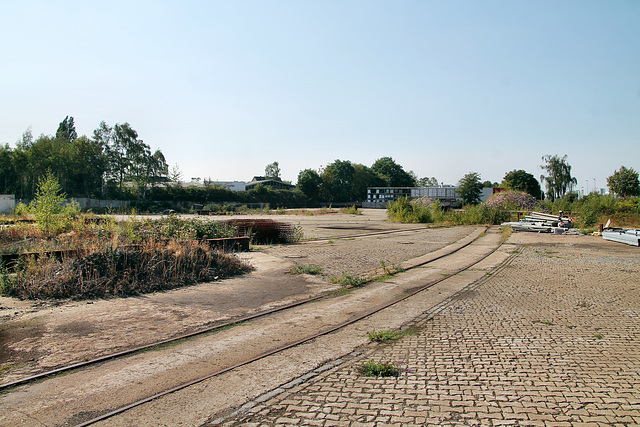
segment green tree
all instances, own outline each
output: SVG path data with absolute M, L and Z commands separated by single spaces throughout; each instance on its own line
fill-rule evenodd
M 541 158 L 546 163 L 540 167 L 547 173 L 547 176 L 541 174 L 541 181 L 545 182 L 548 197 L 553 201 L 561 198 L 568 192 L 572 190 L 572 188 L 577 182 L 576 178 L 571 176 L 571 167 L 567 161 L 567 155 L 565 155 L 561 158 L 556 155 L 546 155 Z
M 322 183 L 322 179 L 318 173 L 314 170 L 310 169 L 306 169 L 299 172 L 297 180 L 297 189 L 301 191 L 307 198 L 313 201 L 318 201 L 320 197 L 321 187 Z
M 69 183 L 66 190 L 73 195 L 81 195 L 85 197 L 89 197 L 100 194 L 103 178 L 106 171 L 107 161 L 102 145 L 98 142 L 90 139 L 83 135 L 73 140 L 69 145 L 65 151 L 68 154 L 67 163 L 69 165 L 68 176 Z
M 463 201 L 463 204 L 477 204 L 480 202 L 480 198 L 483 186 L 480 180 L 480 174 L 476 172 L 471 172 L 463 176 L 458 183 L 459 189 L 459 194 Z
M 38 182 L 38 187 L 34 201 L 28 206 L 35 216 L 36 224 L 41 231 L 48 235 L 52 235 L 64 230 L 69 226 L 71 220 L 79 214 L 79 209 L 78 205 L 73 203 L 67 206 L 65 204 L 66 194 L 64 194 L 57 179 L 49 170 Z
M 328 201 L 343 202 L 351 201 L 352 195 L 352 187 L 355 175 L 355 169 L 350 161 L 335 160 L 324 169 L 321 175 L 322 179 L 322 195 L 324 199 Z
M 629 169 L 622 165 L 621 168 L 612 175 L 607 178 L 607 183 L 611 191 L 617 195 L 622 197 L 637 196 L 640 194 L 640 187 L 639 174 L 632 168 Z
M 375 161 L 371 168 L 374 172 L 382 177 L 386 181 L 388 186 L 395 187 L 416 187 L 416 181 L 413 175 L 407 172 L 390 157 L 383 157 Z
M 66 116 L 64 120 L 60 123 L 57 131 L 56 132 L 56 138 L 64 140 L 67 142 L 71 142 L 77 138 L 78 136 L 75 128 L 74 119 L 72 116 Z
M 279 163 L 277 161 L 267 165 L 265 168 L 265 178 L 274 180 L 281 181 L 280 175 L 281 171 L 279 167 Z
M 541 198 L 541 188 L 537 179 L 532 175 L 523 170 L 514 170 L 505 174 L 505 175 L 500 185 L 501 188 L 504 188 L 519 191 L 523 191 L 539 199 Z
M 16 189 L 16 185 L 19 181 L 18 175 L 15 170 L 13 158 L 13 151 L 9 146 L 9 144 L 5 144 L 4 146 L 0 146 L 0 193 L 3 194 L 15 193 Z
M 385 179 L 378 175 L 370 168 L 361 164 L 353 164 L 354 170 L 354 175 L 352 187 L 352 200 L 357 201 L 367 200 L 367 187 L 382 187 L 387 185 Z
M 438 186 L 439 184 L 438 180 L 434 177 L 423 177 L 418 180 L 417 184 L 421 187 L 429 187 Z

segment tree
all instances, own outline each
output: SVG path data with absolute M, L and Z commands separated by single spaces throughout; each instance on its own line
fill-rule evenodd
M 322 181 L 322 195 L 325 200 L 339 202 L 346 202 L 351 200 L 352 194 L 351 189 L 355 174 L 355 169 L 350 161 L 335 160 L 324 169 L 321 175 Z
M 577 184 L 577 179 L 571 176 L 571 171 L 572 167 L 567 163 L 567 156 L 566 154 L 561 158 L 556 155 L 546 155 L 541 158 L 547 163 L 540 167 L 547 172 L 549 176 L 541 176 L 541 180 L 544 181 L 547 188 L 547 195 L 553 200 L 561 198 L 567 193 L 572 191 L 573 186 Z
M 523 170 L 514 170 L 505 174 L 505 175 L 500 185 L 501 188 L 504 188 L 519 191 L 523 191 L 539 199 L 541 198 L 541 188 L 537 179 L 532 175 Z
M 637 196 L 640 194 L 640 187 L 639 174 L 632 168 L 629 169 L 622 165 L 621 168 L 612 175 L 607 178 L 607 183 L 611 191 L 617 195 L 622 197 Z
M 459 189 L 459 194 L 463 201 L 463 204 L 477 204 L 480 202 L 480 198 L 482 190 L 482 184 L 480 180 L 480 174 L 476 172 L 471 172 L 463 176 L 458 183 Z
M 318 173 L 314 170 L 310 169 L 306 169 L 299 172 L 297 182 L 297 189 L 301 191 L 307 198 L 313 201 L 317 201 L 319 199 L 321 188 L 322 183 L 322 179 Z
M 267 165 L 265 168 L 265 178 L 274 180 L 281 181 L 279 164 L 277 161 Z
M 168 176 L 168 181 L 172 183 L 177 187 L 179 187 L 183 176 L 183 174 L 179 167 L 178 163 L 175 163 L 171 168 L 169 171 Z
M 561 158 L 556 155 L 546 155 L 541 158 L 546 164 L 539 167 L 547 172 L 548 176 L 541 175 L 541 181 L 545 182 L 548 197 L 553 201 L 562 198 L 567 192 L 571 191 L 573 186 L 577 184 L 577 179 L 571 176 L 571 167 L 567 162 L 567 155 L 565 155 Z
M 56 138 L 64 140 L 67 142 L 71 142 L 78 137 L 75 127 L 74 122 L 74 118 L 71 116 L 66 116 L 64 120 L 60 123 L 58 129 L 56 133 Z
M 69 144 L 65 151 L 67 154 L 67 171 L 68 183 L 67 192 L 74 194 L 81 194 L 86 197 L 90 197 L 95 194 L 99 194 L 102 184 L 103 177 L 106 171 L 107 163 L 103 147 L 99 142 L 90 139 L 84 135 L 75 139 Z
M 417 182 L 418 186 L 423 187 L 431 187 L 438 186 L 439 184 L 438 180 L 434 177 L 429 178 L 427 177 L 422 177 L 424 178 L 420 178 Z
M 354 170 L 354 175 L 352 187 L 352 200 L 361 201 L 367 199 L 367 187 L 385 187 L 387 184 L 384 178 L 377 174 L 370 168 L 361 164 L 353 164 Z
M 390 157 L 383 157 L 375 161 L 371 168 L 374 172 L 384 178 L 388 186 L 395 187 L 416 187 L 416 181 L 414 177 L 406 171 Z

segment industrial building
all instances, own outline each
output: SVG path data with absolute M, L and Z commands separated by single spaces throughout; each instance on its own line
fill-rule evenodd
M 421 187 L 367 187 L 367 199 L 362 205 L 363 208 L 386 208 L 388 203 L 396 200 L 401 197 L 406 197 L 409 199 L 421 198 L 427 196 L 434 200 L 438 200 L 443 206 L 450 207 L 462 207 L 462 200 L 458 193 L 460 187 L 441 185 L 443 186 Z M 481 195 L 481 202 L 486 201 L 494 192 L 494 188 L 483 188 Z

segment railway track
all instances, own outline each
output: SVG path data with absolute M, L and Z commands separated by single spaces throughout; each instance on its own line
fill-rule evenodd
M 358 322 L 412 297 L 477 265 L 498 249 L 498 245 L 470 262 L 405 294 L 373 309 L 362 311 L 349 319 L 311 333 L 280 346 L 244 359 L 191 379 L 175 386 L 153 393 L 110 411 L 99 411 L 100 415 L 89 419 L 85 416 L 83 420 L 75 425 L 83 426 L 97 423 L 123 413 L 152 401 L 203 382 L 207 380 L 284 351 L 298 346 L 334 332 Z M 209 334 L 234 326 L 273 316 L 277 314 L 306 306 L 327 298 L 323 296 L 298 302 L 293 304 L 239 319 L 189 334 L 158 342 L 126 351 L 108 355 L 92 360 L 63 367 L 0 386 L 0 390 L 8 390 L 27 383 L 51 377 L 64 372 L 70 372 L 100 364 L 110 360 L 123 359 L 132 355 L 200 336 Z M 415 263 L 414 268 L 420 267 L 446 259 L 468 248 L 478 241 L 478 235 L 473 239 L 451 247 L 420 262 Z M 463 259 L 469 256 L 460 254 Z M 398 232 L 412 231 L 404 229 Z
M 103 355 L 99 357 L 70 364 L 45 371 L 6 383 L 0 384 L 0 392 L 21 385 L 74 370 L 87 367 L 107 361 L 128 356 L 143 351 L 147 351 L 157 347 L 185 340 L 197 336 L 214 332 L 218 330 L 228 328 L 241 323 L 256 319 L 316 301 L 327 296 L 321 295 L 316 297 L 305 299 L 269 310 L 259 312 L 252 315 L 240 317 L 227 322 L 220 323 L 188 333 L 124 350 Z M 386 230 L 367 233 L 352 234 L 343 236 L 308 240 L 309 243 L 323 242 L 328 240 L 349 239 L 382 235 L 391 235 L 424 230 L 424 226 L 398 230 Z M 430 262 L 455 253 L 472 242 L 469 242 L 462 246 L 456 247 L 439 256 L 433 258 Z

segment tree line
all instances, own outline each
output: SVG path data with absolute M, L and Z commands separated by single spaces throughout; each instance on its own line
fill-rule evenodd
M 121 198 L 128 199 L 168 201 L 269 203 L 283 205 L 294 204 L 301 206 L 306 204 L 359 202 L 366 200 L 368 187 L 399 187 L 438 186 L 438 180 L 434 177 L 418 178 L 414 171 L 407 171 L 391 157 L 382 157 L 369 166 L 345 160 L 337 160 L 318 170 L 306 169 L 299 171 L 295 194 L 260 187 L 242 194 L 216 187 L 210 183 L 203 188 L 193 187 L 183 188 L 176 183 L 182 175 L 176 165 L 170 172 L 165 158 L 160 150 L 152 151 L 150 146 L 142 141 L 129 123 L 110 125 L 102 121 L 90 137 L 77 135 L 73 116 L 67 116 L 60 123 L 55 135 L 41 135 L 35 140 L 29 128 L 13 148 L 6 144 L 0 147 L 0 194 L 14 194 L 19 198 L 33 198 L 38 182 L 49 173 L 57 178 L 63 191 L 69 196 L 111 199 Z M 483 187 L 497 187 L 526 192 L 539 199 L 557 200 L 572 191 L 577 182 L 573 176 L 566 156 L 544 155 L 542 160 L 540 181 L 524 170 L 514 170 L 506 173 L 501 183 L 481 180 L 479 172 L 469 172 L 459 180 L 460 194 L 465 204 L 477 204 Z M 623 166 L 606 180 L 612 193 L 621 196 L 639 196 L 638 172 Z M 277 161 L 265 167 L 265 177 L 280 180 L 280 168 Z M 546 192 L 542 193 L 541 182 L 546 186 Z M 164 186 L 153 185 L 163 181 Z M 126 181 L 134 185 L 125 186 Z
M 139 139 L 138 134 L 128 123 L 109 125 L 103 121 L 90 137 L 77 135 L 73 116 L 67 116 L 59 125 L 55 135 L 44 135 L 34 138 L 30 129 L 24 132 L 14 149 L 7 144 L 0 146 L 0 194 L 14 194 L 20 198 L 30 198 L 34 196 L 39 181 L 46 175 L 50 173 L 57 178 L 63 191 L 69 196 L 103 198 L 118 198 L 129 189 L 124 188 L 124 181 L 133 182 L 135 195 L 139 198 L 143 198 L 149 185 L 166 179 L 168 168 L 165 158 L 160 149 L 152 152 L 150 146 Z

